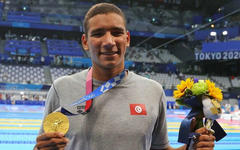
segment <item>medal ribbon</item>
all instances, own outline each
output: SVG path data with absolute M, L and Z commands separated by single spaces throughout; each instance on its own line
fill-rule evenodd
M 92 68 L 89 69 L 86 81 L 86 95 L 82 97 L 78 100 L 74 101 L 73 103 L 68 106 L 64 107 L 61 108 L 61 112 L 66 115 L 77 115 L 76 112 L 81 113 L 86 113 L 86 111 L 88 111 L 91 106 L 92 102 L 92 99 L 96 97 L 101 95 L 109 90 L 120 83 L 125 76 L 125 70 L 121 72 L 121 73 L 107 81 L 108 82 L 103 83 L 103 84 L 93 91 L 92 90 Z M 69 110 L 68 107 L 72 107 L 77 108 L 78 105 L 85 102 L 86 102 L 85 111 L 85 112 L 80 111 L 72 112 L 70 108 Z
M 86 95 L 90 94 L 92 91 L 93 86 L 92 85 L 92 68 L 90 68 L 90 70 L 88 72 L 86 82 Z M 86 101 L 85 112 L 87 112 L 90 108 L 92 104 L 92 99 L 88 99 L 90 100 Z

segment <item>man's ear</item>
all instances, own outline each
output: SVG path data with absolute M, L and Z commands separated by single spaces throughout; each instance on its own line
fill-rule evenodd
M 127 47 L 131 46 L 130 45 L 130 33 L 131 32 L 127 31 Z
M 87 41 L 87 35 L 85 34 L 83 34 L 81 40 L 83 49 L 86 51 L 90 50 L 89 49 Z

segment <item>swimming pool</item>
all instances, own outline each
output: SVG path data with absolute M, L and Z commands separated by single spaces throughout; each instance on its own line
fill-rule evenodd
M 32 150 L 35 143 L 36 138 L 42 121 L 44 107 L 42 106 L 15 105 L 0 105 L 0 150 Z M 232 120 L 220 119 L 219 121 L 222 127 L 224 128 L 228 135 L 223 139 L 215 144 L 215 150 L 240 150 L 240 120 Z M 168 130 L 168 134 L 170 142 L 172 147 L 178 147 L 183 144 L 177 142 L 178 132 L 179 127 L 180 123 L 184 116 L 188 112 L 185 110 L 168 110 L 167 114 Z

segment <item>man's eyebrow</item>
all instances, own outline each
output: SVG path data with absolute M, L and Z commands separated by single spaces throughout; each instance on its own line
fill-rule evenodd
M 95 29 L 91 31 L 91 33 L 102 32 L 109 30 L 118 31 L 124 32 L 122 31 L 124 31 L 124 28 L 118 27 L 114 27 L 109 29 L 101 28 Z
M 123 32 L 124 30 L 124 28 L 118 27 L 113 27 L 115 28 L 111 28 L 111 30 L 118 30 Z
M 93 33 L 105 31 L 105 29 L 101 28 L 97 28 L 99 29 L 95 29 L 90 32 Z

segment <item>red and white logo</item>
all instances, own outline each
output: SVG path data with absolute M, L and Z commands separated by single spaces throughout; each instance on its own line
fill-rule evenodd
M 130 114 L 133 115 L 147 115 L 146 110 L 145 104 L 130 104 Z

